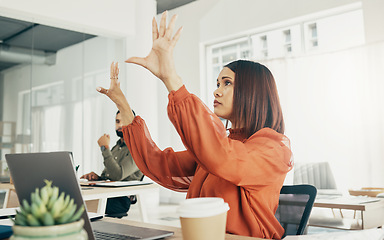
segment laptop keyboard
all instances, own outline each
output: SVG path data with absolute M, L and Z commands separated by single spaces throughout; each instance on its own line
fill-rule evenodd
M 95 239 L 100 240 L 133 240 L 142 239 L 141 237 L 133 236 L 124 235 L 118 234 L 107 233 L 98 231 L 93 231 L 94 233 Z

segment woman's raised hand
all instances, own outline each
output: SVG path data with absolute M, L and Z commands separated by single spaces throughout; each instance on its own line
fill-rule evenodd
M 159 30 L 155 17 L 152 22 L 152 27 L 153 45 L 151 51 L 148 56 L 144 58 L 136 57 L 132 57 L 125 61 L 128 63 L 132 63 L 140 65 L 144 67 L 150 71 L 156 76 L 163 81 L 169 92 L 173 90 L 179 89 L 183 84 L 180 77 L 176 73 L 173 56 L 173 50 L 181 34 L 182 27 L 178 29 L 178 30 L 172 38 L 175 23 L 177 15 L 173 16 L 168 26 L 166 26 L 167 16 L 167 10 L 162 15 Z
M 120 111 L 123 125 L 127 125 L 131 123 L 133 120 L 134 116 L 130 107 L 120 87 L 120 81 L 119 83 L 118 78 L 119 72 L 118 63 L 116 63 L 112 62 L 110 69 L 110 80 L 111 80 L 109 89 L 107 89 L 100 87 L 97 88 L 97 91 L 107 96 L 115 103 L 117 107 Z

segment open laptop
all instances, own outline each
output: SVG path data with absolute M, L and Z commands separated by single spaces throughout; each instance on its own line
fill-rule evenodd
M 83 181 L 81 178 L 80 185 L 82 186 L 86 186 L 105 187 L 122 187 L 135 186 L 152 184 L 152 182 L 145 182 L 136 180 L 128 181 L 103 181 L 105 180 L 99 181 Z
M 72 197 L 77 206 L 85 205 L 82 197 L 79 183 L 77 179 L 72 159 L 72 154 L 69 152 L 51 152 L 47 153 L 36 153 L 14 154 L 7 154 L 5 155 L 9 170 L 10 171 L 19 200 L 25 199 L 30 202 L 30 194 L 35 191 L 35 188 L 40 188 L 45 186 L 44 179 L 53 181 L 52 185 L 59 187 L 59 192 L 63 191 Z M 112 239 L 113 237 L 126 236 L 118 239 L 140 239 L 147 240 L 164 238 L 173 235 L 173 232 L 127 225 L 102 221 L 97 221 L 90 223 L 87 211 L 84 211 L 82 217 L 84 220 L 84 229 L 87 231 L 89 240 L 98 239 Z M 103 235 L 106 237 L 98 237 Z

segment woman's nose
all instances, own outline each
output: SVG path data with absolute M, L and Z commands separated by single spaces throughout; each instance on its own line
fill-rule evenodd
M 218 90 L 220 89 L 216 89 L 213 93 L 215 97 L 221 97 L 222 95 L 222 93 Z

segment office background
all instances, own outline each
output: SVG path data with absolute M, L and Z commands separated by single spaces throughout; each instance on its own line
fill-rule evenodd
M 226 62 L 240 57 L 260 61 L 270 68 L 277 82 L 286 123 L 286 135 L 290 138 L 295 162 L 329 161 L 339 189 L 343 190 L 365 186 L 383 187 L 384 181 L 384 125 L 383 90 L 384 30 L 382 26 L 384 2 L 379 0 L 310 0 L 240 0 L 198 0 L 169 11 L 169 15 L 179 14 L 177 26 L 184 26 L 184 31 L 174 52 L 176 68 L 189 91 L 200 96 L 212 110 L 212 94 L 219 69 Z M 166 108 L 168 99 L 165 87 L 143 68 L 122 63 L 126 58 L 133 55 L 142 56 L 147 54 L 151 45 L 151 18 L 156 15 L 156 0 L 70 1 L 59 3 L 42 0 L 30 2 L 2 0 L 0 4 L 0 16 L 69 30 L 82 34 L 84 40 L 56 52 L 54 65 L 41 64 L 37 52 L 31 49 L 30 63 L 22 63 L 0 72 L 0 121 L 15 123 L 14 151 L 18 152 L 29 151 L 72 151 L 81 174 L 91 171 L 100 172 L 103 168 L 101 155 L 96 141 L 101 134 L 110 133 L 113 142 L 117 140 L 114 131 L 115 106 L 105 97 L 95 91 L 96 86 L 109 87 L 109 66 L 112 61 L 119 61 L 121 70 L 120 78 L 122 87 L 133 109 L 146 120 L 153 138 L 160 148 L 172 146 L 177 150 L 182 150 L 183 146 L 167 117 Z M 5 148 L 1 150 L 1 161 L 10 148 Z M 31 43 L 36 39 L 32 30 Z M 288 175 L 287 182 L 292 180 Z

